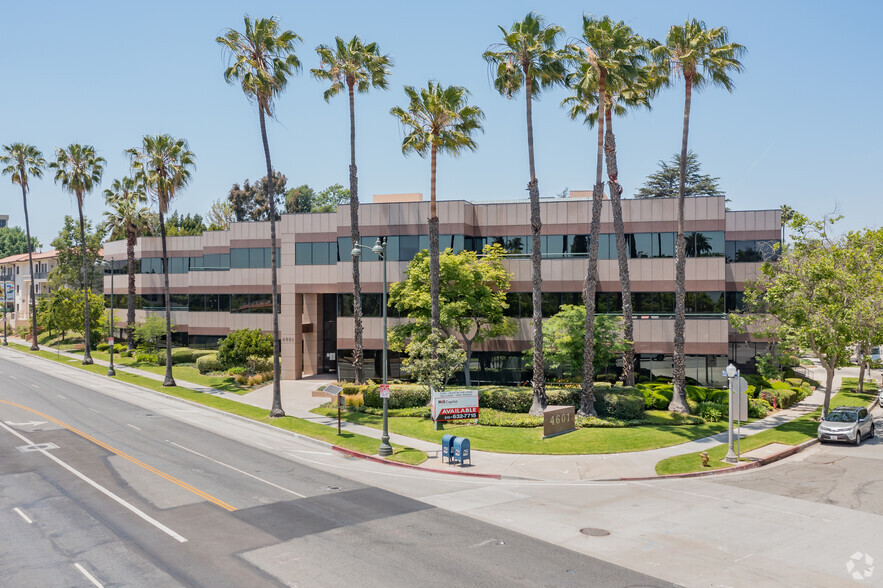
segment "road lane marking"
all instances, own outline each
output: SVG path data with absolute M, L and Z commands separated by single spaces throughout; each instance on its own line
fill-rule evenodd
M 4 400 L 0 400 L 0 403 L 11 405 L 38 415 L 51 421 L 88 440 L 113 453 L 183 488 L 220 507 L 232 512 L 238 509 L 221 500 L 198 489 L 185 482 L 155 468 L 117 449 L 78 429 L 44 413 L 19 404 Z
M 219 461 L 193 450 L 180 445 L 171 441 L 166 440 L 169 444 L 213 462 L 231 469 L 237 472 L 274 487 L 281 490 L 305 499 L 306 496 L 276 484 L 230 465 Z
M 256 444 L 264 447 L 270 449 L 275 449 L 271 446 L 260 442 L 255 441 Z
M 132 512 L 141 518 L 182 543 L 188 540 L 172 530 L 104 487 L 47 451 L 39 448 L 39 452 L 46 456 L 82 480 Z M 33 443 L 24 436 L 1 422 L 0 426 L 29 444 Z
M 100 412 L 90 407 L 89 410 L 96 413 L 97 414 L 101 414 Z
M 32 524 L 33 522 L 20 508 L 16 507 L 13 510 L 23 518 L 28 524 Z
M 57 394 L 58 397 L 64 400 L 65 399 L 67 398 L 59 394 Z
M 136 430 L 140 431 L 143 430 L 134 425 L 126 423 L 128 424 L 126 425 Z
M 99 588 L 103 588 L 103 585 L 82 566 L 78 563 L 74 563 L 74 567 L 75 567 L 88 579 L 92 582 L 92 584 Z
M 39 389 L 39 385 L 38 387 L 36 384 L 32 384 L 31 383 L 32 387 Z

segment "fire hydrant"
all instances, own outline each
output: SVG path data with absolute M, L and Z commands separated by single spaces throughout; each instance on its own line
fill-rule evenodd
M 707 452 L 704 451 L 700 453 L 700 455 L 702 462 L 703 467 L 708 467 L 709 456 Z

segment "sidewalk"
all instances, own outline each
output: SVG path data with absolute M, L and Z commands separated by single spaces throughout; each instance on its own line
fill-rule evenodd
M 586 455 L 532 455 L 508 454 L 472 451 L 472 466 L 450 465 L 441 460 L 439 444 L 390 433 L 391 442 L 427 452 L 429 459 L 418 467 L 429 469 L 554 481 L 606 480 L 655 476 L 655 466 L 660 460 L 674 456 L 706 450 L 727 442 L 729 433 L 725 432 L 665 448 L 629 453 Z M 282 380 L 281 385 L 282 405 L 287 415 L 333 427 L 337 427 L 337 419 L 313 414 L 310 410 L 330 401 L 329 397 L 313 396 L 313 391 L 335 380 L 327 376 L 314 376 L 299 380 Z M 794 406 L 742 427 L 742 435 L 747 436 L 775 427 L 811 412 L 820 407 L 824 399 L 824 388 L 820 387 L 813 394 Z M 177 386 L 270 410 L 272 403 L 272 384 L 263 387 L 243 395 L 236 394 L 176 379 Z M 342 429 L 369 437 L 380 438 L 381 430 L 342 421 Z M 114 369 L 161 381 L 164 376 L 116 364 Z M 844 375 L 853 376 L 849 367 L 836 373 L 833 385 L 835 391 L 839 389 Z M 807 369 L 808 375 L 819 381 L 824 381 L 824 370 L 816 367 Z M 82 353 L 62 352 L 71 357 L 80 357 Z M 94 364 L 107 366 L 108 362 L 96 359 Z M 26 344 L 23 340 L 10 337 L 15 343 Z

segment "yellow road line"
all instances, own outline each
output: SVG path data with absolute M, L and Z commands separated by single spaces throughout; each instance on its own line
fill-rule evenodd
M 0 399 L 0 402 L 22 409 L 47 419 L 88 440 L 113 453 L 179 486 L 222 508 L 232 512 L 237 510 L 235 507 L 196 488 L 139 460 L 138 459 L 107 444 L 86 433 L 51 416 L 31 408 L 12 402 Z

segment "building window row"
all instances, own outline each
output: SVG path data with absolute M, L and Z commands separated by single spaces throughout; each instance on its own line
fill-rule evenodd
M 175 274 L 186 273 L 190 271 L 226 271 L 232 269 L 259 268 L 270 268 L 272 264 L 271 257 L 271 247 L 263 248 L 231 248 L 229 253 L 213 254 L 207 254 L 197 257 L 169 257 L 169 274 Z M 161 257 L 146 257 L 141 259 L 136 271 L 145 274 L 158 274 L 163 272 Z M 281 249 L 277 248 L 277 267 L 281 267 Z
M 739 241 L 726 241 L 726 260 L 728 263 L 735 262 L 761 262 L 778 260 L 781 252 L 781 240 L 739 240 Z
M 272 313 L 272 294 L 170 294 L 170 301 L 171 311 L 210 312 L 249 313 Z M 158 311 L 165 309 L 165 301 L 164 294 L 144 294 L 136 296 L 135 303 L 136 309 Z M 113 301 L 114 308 L 126 310 L 128 301 L 127 295 L 115 295 Z M 110 306 L 110 295 L 105 295 L 106 305 Z M 281 302 L 281 295 L 277 299 Z

